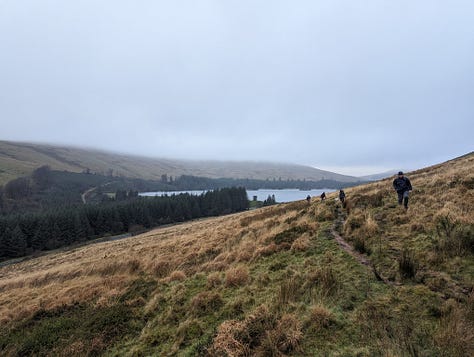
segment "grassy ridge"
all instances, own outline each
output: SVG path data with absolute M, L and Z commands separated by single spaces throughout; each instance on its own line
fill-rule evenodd
M 472 191 L 474 156 L 470 156 L 410 174 L 415 189 L 408 214 L 398 207 L 389 180 L 346 190 L 349 201 L 344 210 L 331 194 L 326 201 L 298 202 L 156 230 L 132 239 L 99 244 L 48 256 L 0 269 L 0 323 L 6 327 L 0 334 L 0 350 L 6 355 L 38 354 L 53 355 L 103 354 L 112 356 L 179 355 L 244 356 L 248 355 L 343 356 L 471 356 L 474 351 L 474 316 L 473 271 L 474 259 L 467 233 L 474 222 L 472 211 L 474 196 Z M 330 232 L 340 217 L 345 217 L 345 223 L 339 227 L 342 236 L 366 256 L 389 283 L 380 282 L 370 269 L 340 247 Z M 446 214 L 453 225 L 443 223 Z
M 16 177 L 30 174 L 36 168 L 48 164 L 53 170 L 64 170 L 72 172 L 81 172 L 88 168 L 93 172 L 107 175 L 111 173 L 115 176 L 120 176 L 150 180 L 161 180 L 161 174 L 176 177 L 186 175 L 214 178 L 225 178 L 273 179 L 292 180 L 302 179 L 317 181 L 324 179 L 345 182 L 355 182 L 359 180 L 355 178 L 301 165 L 254 162 L 191 161 L 150 158 L 85 149 L 39 144 L 19 143 L 0 141 L 0 185 L 1 185 Z

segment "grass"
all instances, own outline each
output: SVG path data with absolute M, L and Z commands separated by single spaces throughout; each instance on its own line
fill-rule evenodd
M 39 309 L 29 318 L 9 326 L 8 330 L 0 333 L 0 348 L 5 355 L 42 355 L 46 354 L 57 355 L 93 355 L 100 354 L 106 346 L 119 340 L 137 335 L 144 326 L 145 321 L 140 311 L 141 306 L 150 292 L 150 282 L 145 282 L 140 279 L 132 283 L 130 287 L 119 299 L 121 303 L 108 306 L 95 306 L 87 304 L 78 304 L 59 306 L 52 309 Z
M 392 284 L 385 284 L 377 280 L 372 271 L 343 250 L 332 237 L 331 231 L 340 210 L 332 193 L 325 202 L 282 204 L 230 216 L 207 219 L 155 230 L 133 238 L 83 247 L 0 268 L 0 321 L 5 328 L 0 332 L 1 355 L 99 355 L 118 356 L 175 355 L 336 356 L 471 356 L 474 350 L 474 295 L 473 291 L 474 260 L 470 244 L 473 196 L 471 185 L 474 157 L 470 156 L 410 174 L 415 191 L 411 197 L 409 214 L 398 208 L 388 180 L 346 190 L 348 205 L 342 211 L 346 224 L 339 226 L 342 236 L 364 254 Z

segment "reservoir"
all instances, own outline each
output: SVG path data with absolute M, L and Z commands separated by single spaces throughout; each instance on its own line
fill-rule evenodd
M 250 201 L 255 196 L 257 196 L 257 200 L 262 201 L 266 200 L 270 194 L 270 196 L 275 195 L 275 199 L 277 203 L 291 202 L 305 199 L 309 195 L 312 197 L 319 197 L 322 192 L 330 193 L 337 190 L 331 189 L 314 189 L 310 190 L 288 189 L 282 189 L 278 190 L 274 189 L 260 189 L 258 190 L 247 190 L 247 195 Z M 208 190 L 192 190 L 190 191 L 173 191 L 163 192 L 165 191 L 157 192 L 145 192 L 138 194 L 141 196 L 159 196 L 168 195 L 170 196 L 174 194 L 177 195 L 183 193 L 187 193 L 193 195 L 199 195 L 206 192 Z

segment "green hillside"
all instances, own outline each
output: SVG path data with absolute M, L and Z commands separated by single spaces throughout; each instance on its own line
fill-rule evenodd
M 76 172 L 82 172 L 87 169 L 100 174 L 155 180 L 159 180 L 163 174 L 174 177 L 186 175 L 215 178 L 233 178 L 274 179 L 302 179 L 317 181 L 323 179 L 330 179 L 342 182 L 352 182 L 359 181 L 359 179 L 301 165 L 254 162 L 193 161 L 152 158 L 106 152 L 97 150 L 57 146 L 42 144 L 19 143 L 0 141 L 0 185 L 16 177 L 31 173 L 35 168 L 48 164 L 52 169 Z
M 87 246 L 34 259 L 0 269 L 0 351 L 5 356 L 41 355 L 172 356 L 473 356 L 474 352 L 474 153 L 443 164 L 409 173 L 414 188 L 408 213 L 397 205 L 390 179 L 347 189 L 348 202 L 344 208 L 333 193 L 324 201 L 314 198 L 311 203 L 303 201 L 158 229 L 133 238 Z

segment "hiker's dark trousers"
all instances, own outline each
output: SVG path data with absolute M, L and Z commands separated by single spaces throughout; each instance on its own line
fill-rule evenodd
M 409 191 L 397 191 L 398 197 L 398 202 L 400 206 L 403 202 L 405 208 L 407 208 L 408 207 Z

